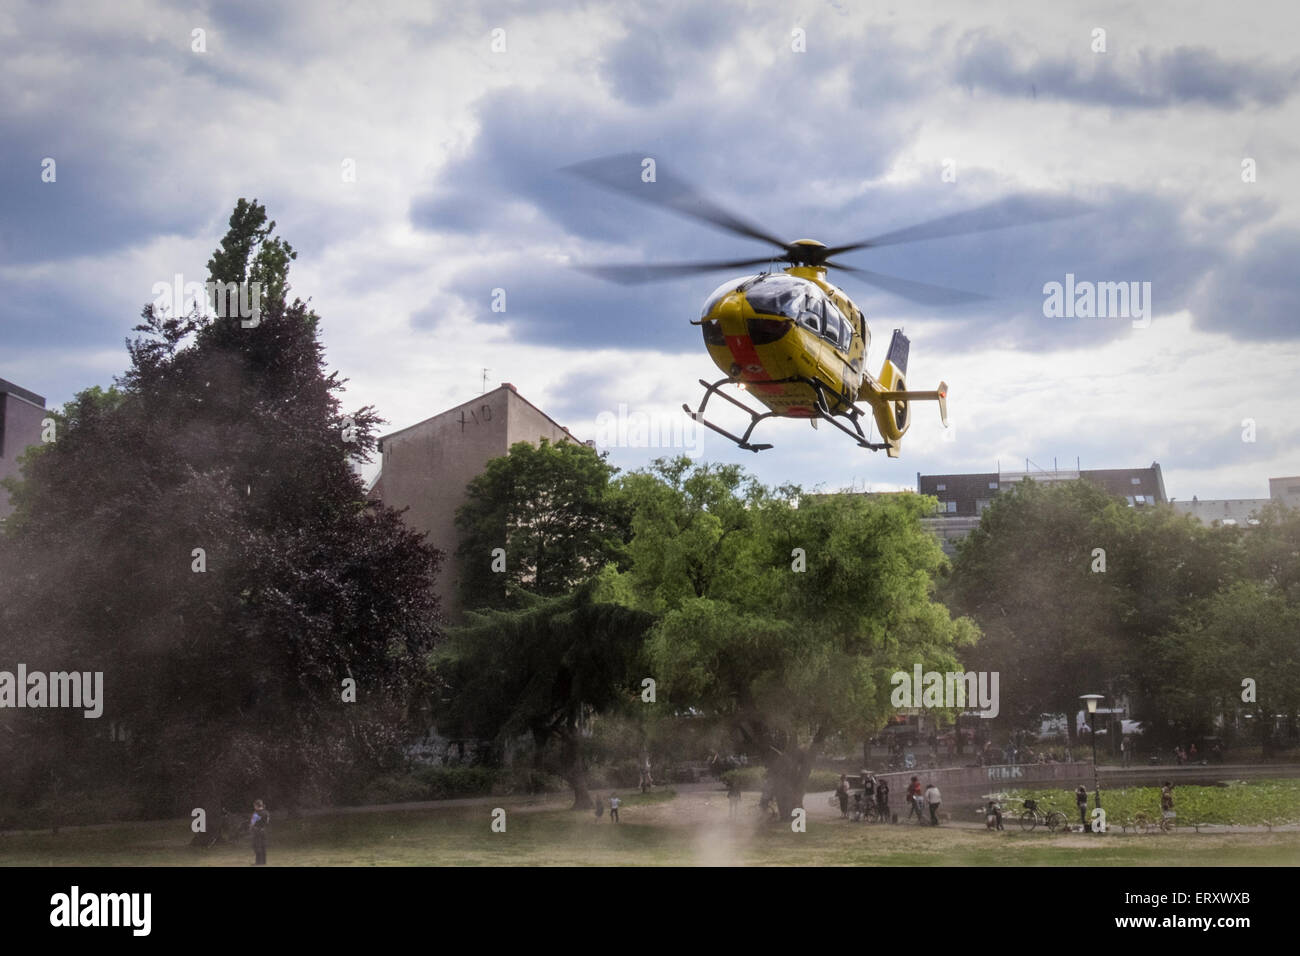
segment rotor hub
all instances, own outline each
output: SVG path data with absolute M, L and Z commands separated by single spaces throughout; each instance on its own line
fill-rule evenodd
M 829 250 L 822 242 L 811 239 L 800 239 L 786 245 L 785 250 L 785 260 L 796 266 L 822 266 L 828 257 Z

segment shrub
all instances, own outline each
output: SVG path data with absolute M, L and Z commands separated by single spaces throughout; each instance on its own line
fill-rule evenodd
M 542 793 L 561 792 L 569 789 L 567 782 L 554 774 L 530 768 L 522 768 L 511 771 L 499 773 L 497 780 L 497 791 L 510 794 L 519 793 L 538 794 Z
M 814 770 L 810 775 L 806 789 L 809 792 L 833 791 L 839 786 L 839 774 L 833 771 L 825 770 Z
M 421 768 L 413 776 L 423 785 L 425 795 L 416 799 L 440 799 L 491 794 L 498 773 L 490 768 L 478 766 L 434 766 Z
M 746 767 L 723 772 L 720 778 L 729 788 L 736 787 L 743 791 L 762 791 L 766 778 L 766 770 L 762 767 Z
M 411 775 L 397 774 L 390 774 L 374 778 L 363 787 L 358 798 L 361 804 L 382 804 L 411 802 L 427 799 L 425 786 Z

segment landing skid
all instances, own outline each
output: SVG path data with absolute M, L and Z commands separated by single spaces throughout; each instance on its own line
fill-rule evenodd
M 683 410 L 693 419 L 735 443 L 739 448 L 756 452 L 772 448 L 771 443 L 751 443 L 749 439 L 758 423 L 767 418 L 780 417 L 775 411 L 756 412 L 740 401 L 720 390 L 720 386 L 727 384 L 739 384 L 731 378 L 725 378 L 713 383 L 700 379 L 699 384 L 705 388 L 705 395 L 698 408 L 693 412 L 688 405 L 683 404 Z M 876 451 L 889 449 L 888 443 L 874 443 L 869 441 L 860 424 L 860 419 L 865 412 L 855 405 L 850 404 L 851 411 L 837 416 L 830 411 L 825 386 L 818 381 L 801 377 L 780 380 L 780 383 L 800 382 L 812 388 L 815 396 L 813 422 L 820 420 L 826 421 L 852 438 L 858 446 Z M 704 412 L 710 398 L 715 394 L 750 415 L 750 423 L 742 436 L 738 437 L 704 418 Z M 838 420 L 840 417 L 849 419 L 851 429 Z

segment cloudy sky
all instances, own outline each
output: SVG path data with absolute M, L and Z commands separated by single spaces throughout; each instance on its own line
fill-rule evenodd
M 637 154 L 778 235 L 840 244 L 1019 194 L 1076 202 L 1090 211 L 1073 219 L 851 253 L 852 265 L 985 294 L 975 306 L 923 307 L 843 276 L 836 279 L 869 317 L 876 370 L 895 326 L 912 337 L 910 385 L 949 383 L 952 429 L 945 435 L 932 406 L 916 410 L 900 460 L 856 449 L 831 430 L 783 420 L 763 426 L 775 449 L 752 456 L 707 433 L 698 440 L 703 458 L 743 462 L 765 481 L 881 490 L 914 486 L 915 474 L 1082 464 L 1086 468 L 1162 465 L 1170 496 L 1265 497 L 1268 477 L 1300 474 L 1299 321 L 1295 307 L 1300 259 L 1300 58 L 1295 43 L 1300 10 L 1289 2 L 1078 4 L 932 2 L 489 3 L 235 2 L 183 4 L 123 0 L 112 4 L 6 3 L 0 13 L 0 282 L 0 375 L 60 403 L 124 371 L 126 339 L 154 285 L 180 273 L 199 282 L 236 199 L 257 197 L 299 253 L 290 280 L 321 316 L 328 361 L 349 379 L 347 405 L 374 404 L 394 431 L 459 403 L 504 380 L 584 438 L 623 406 L 665 439 L 692 439 L 679 405 L 698 401 L 696 379 L 718 377 L 690 321 L 726 272 L 630 289 L 583 275 L 573 264 L 760 257 L 765 247 L 593 188 L 560 168 L 610 154 Z M 1151 283 L 1151 319 L 1046 317 L 1044 284 L 1076 281 Z M 613 448 L 614 463 L 637 468 L 663 449 Z M 493 312 L 493 289 L 505 289 L 505 312 Z M 55 182 L 42 181 L 44 160 L 55 160 Z M 1243 419 L 1255 421 L 1255 442 L 1243 441 Z

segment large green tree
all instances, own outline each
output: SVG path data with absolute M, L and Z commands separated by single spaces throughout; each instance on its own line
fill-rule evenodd
M 372 768 L 394 764 L 429 694 L 426 658 L 440 633 L 432 585 L 439 558 L 388 509 L 368 503 L 348 460 L 370 455 L 377 418 L 370 407 L 344 414 L 337 395 L 343 382 L 326 370 L 316 317 L 301 300 L 286 301 L 291 248 L 274 237 L 263 206 L 240 200 L 210 268 L 213 283 L 263 282 L 260 315 L 249 321 L 145 308 L 137 339 L 129 343 L 130 366 L 112 393 L 85 392 L 66 410 L 54 441 L 30 459 L 16 497 L 17 509 L 0 550 L 0 656 L 35 669 L 104 671 L 104 716 L 98 721 L 29 712 L 0 738 L 33 755 L 10 780 L 22 799 L 33 799 L 56 777 L 89 797 L 116 784 L 132 794 L 139 813 L 240 805 L 256 794 L 284 803 L 328 795 Z M 344 680 L 356 681 L 355 702 L 347 701 Z
M 1073 716 L 1080 708 L 1080 694 L 1099 692 L 1110 695 L 1115 676 L 1125 673 L 1127 658 L 1119 631 L 1124 612 L 1116 590 L 1125 587 L 1117 567 L 1129 517 L 1123 503 L 1089 482 L 1079 481 L 1051 485 L 1026 480 L 1001 492 L 982 515 L 980 525 L 960 544 L 945 594 L 952 608 L 977 620 L 984 637 L 965 659 L 976 669 L 1000 672 L 1004 721 L 1017 729 L 1035 727 L 1041 714 L 1068 714 L 1071 737 L 1075 732 Z
M 634 708 L 642 669 L 637 667 L 645 634 L 653 619 L 647 614 L 602 598 L 603 582 L 598 578 L 586 582 L 569 593 L 547 598 L 521 594 L 522 608 L 470 612 L 467 625 L 453 629 L 449 643 L 438 652 L 435 671 L 447 688 L 446 703 L 440 715 L 441 730 L 503 741 L 531 734 L 539 762 L 548 745 L 555 742 L 559 750 L 559 770 L 574 791 L 574 810 L 590 807 L 587 779 L 587 732 L 591 721 Z
M 1187 588 L 1176 616 L 1160 634 L 1143 645 L 1133 670 L 1142 678 L 1147 717 L 1162 737 L 1181 742 L 1217 732 L 1216 719 L 1226 715 L 1231 725 L 1239 716 L 1256 742 L 1269 752 L 1277 741 L 1276 725 L 1282 717 L 1283 735 L 1296 739 L 1300 715 L 1300 512 L 1273 503 L 1260 514 L 1256 527 L 1201 529 L 1207 547 L 1217 562 L 1180 549 L 1184 567 L 1219 564 L 1220 574 Z
M 874 733 L 893 713 L 891 675 L 898 671 L 955 669 L 955 649 L 976 639 L 971 622 L 953 619 L 932 594 L 934 576 L 945 560 L 936 542 L 919 525 L 932 502 L 919 496 L 803 496 L 794 488 L 766 489 L 736 466 L 699 464 L 680 458 L 658 461 L 649 472 L 627 476 L 623 487 L 636 505 L 629 548 L 631 567 L 621 582 L 629 601 L 661 615 L 650 636 L 646 650 L 665 705 L 725 726 L 738 746 L 765 762 L 779 808 L 785 817 L 802 804 L 810 771 L 833 735 Z
M 607 562 L 617 556 L 625 522 L 618 500 L 611 494 L 610 481 L 617 471 L 597 451 L 576 442 L 551 443 L 544 439 L 537 446 L 527 442 L 514 443 L 507 455 L 493 459 L 467 486 L 467 499 L 456 515 L 462 537 L 460 547 L 462 604 L 471 609 L 511 607 L 522 591 L 542 598 L 564 595 L 592 577 Z
M 1079 712 L 1081 693 L 1101 692 L 1113 701 L 1130 694 L 1139 716 L 1158 729 L 1172 718 L 1162 710 L 1167 671 L 1161 660 L 1169 645 L 1162 639 L 1199 601 L 1235 580 L 1241 565 L 1239 535 L 1230 530 L 1209 529 L 1167 507 L 1133 508 L 1088 481 L 1047 484 L 1027 480 L 1002 492 L 984 513 L 978 528 L 961 544 L 943 595 L 953 608 L 974 617 L 986 635 L 966 658 L 972 666 L 1001 672 L 1006 719 L 1015 729 L 1034 727 L 1040 714 Z M 1211 706 L 1207 701 L 1202 716 L 1208 718 Z

